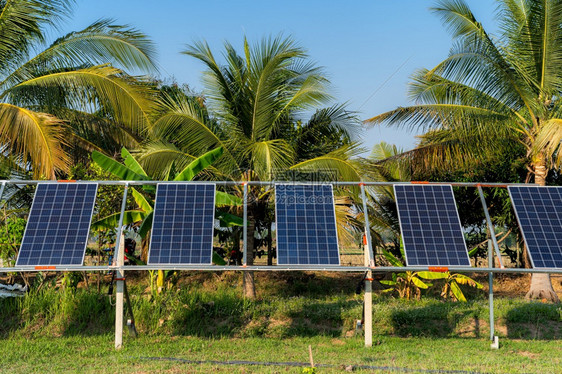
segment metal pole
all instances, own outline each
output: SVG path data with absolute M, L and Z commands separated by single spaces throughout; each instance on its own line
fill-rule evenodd
M 488 277 L 489 287 L 489 310 L 490 332 L 490 339 L 493 341 L 495 333 L 494 320 L 493 296 L 493 274 L 494 273 L 490 272 Z M 492 244 L 491 240 L 488 240 L 488 265 L 490 268 L 493 267 L 493 257 Z
M 366 347 L 371 347 L 373 339 L 372 326 L 373 322 L 372 317 L 372 271 L 368 270 L 366 273 L 365 282 L 364 305 L 364 338 Z M 365 231 L 365 236 L 366 240 L 364 244 L 364 264 L 366 267 L 370 266 L 374 266 L 374 259 L 371 242 L 370 227 L 368 215 L 368 209 L 365 191 L 365 184 L 360 185 L 363 204 Z
M 128 189 L 128 183 L 124 187 L 124 192 L 119 221 L 117 229 L 115 250 L 118 252 L 114 254 L 118 268 L 116 271 L 116 308 L 115 331 L 115 348 L 118 349 L 122 348 L 123 341 L 124 293 L 124 272 L 123 268 L 124 264 L 124 241 L 123 226 L 124 212 L 126 208 Z
M 248 195 L 248 186 L 247 182 L 244 182 L 243 185 L 243 266 L 247 266 L 247 223 L 248 219 L 247 215 Z
M 499 349 L 498 339 L 495 335 L 495 326 L 494 311 L 493 288 L 493 272 L 490 272 L 488 277 L 489 287 L 489 316 L 490 334 L 490 338 L 492 342 L 491 347 L 493 349 Z M 489 268 L 493 268 L 494 264 L 493 257 L 492 241 L 490 239 L 488 242 L 488 264 Z
M 375 266 L 374 260 L 375 262 L 372 246 L 372 240 L 370 232 L 370 226 L 368 214 L 368 208 L 365 190 L 365 184 L 360 185 L 361 190 L 361 194 L 363 203 L 364 216 L 365 228 L 365 233 L 367 241 L 365 252 L 366 259 L 369 259 L 365 266 Z
M 4 191 L 6 183 L 6 181 L 3 181 L 0 188 L 0 199 L 2 198 Z
M 483 192 L 482 188 L 479 184 L 477 187 L 480 197 L 481 203 L 483 207 L 486 220 L 489 230 L 493 246 L 501 268 L 504 268 L 499 247 L 497 241 L 493 224 L 490 217 L 486 201 Z

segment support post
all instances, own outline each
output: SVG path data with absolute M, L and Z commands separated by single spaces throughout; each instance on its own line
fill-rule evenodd
M 490 338 L 492 342 L 491 347 L 493 349 L 498 349 L 499 347 L 498 343 L 498 339 L 495 335 L 495 323 L 494 312 L 493 289 L 493 274 L 494 273 L 490 272 L 488 277 L 489 287 L 489 318 L 490 334 Z M 493 257 L 493 252 L 492 241 L 488 239 L 488 264 L 489 268 L 493 268 L 494 264 Z
M 116 252 L 113 257 L 117 259 L 115 263 L 118 268 L 115 275 L 116 283 L 116 308 L 115 331 L 115 348 L 118 349 L 122 348 L 123 340 L 124 294 L 124 272 L 123 268 L 124 264 L 124 241 L 123 226 L 124 212 L 126 208 L 126 204 L 128 191 L 128 184 L 125 184 L 120 216 L 117 230 L 115 248 Z
M 247 182 L 244 182 L 243 185 L 243 266 L 247 266 L 247 225 L 248 221 L 247 217 L 248 199 L 248 186 Z
M 138 335 L 135 323 L 131 300 L 128 291 L 126 283 L 126 281 L 123 282 L 124 290 L 124 294 L 128 312 L 130 317 L 130 323 L 128 319 L 129 334 L 135 339 Z
M 486 201 L 483 192 L 482 188 L 479 184 L 477 187 L 480 197 L 481 203 L 483 207 L 486 220 L 488 228 L 490 233 L 490 237 L 493 245 L 493 249 L 495 250 L 501 268 L 504 268 L 498 243 L 496 237 L 494 227 L 490 217 Z
M 372 317 L 372 271 L 368 270 L 366 274 L 365 281 L 364 306 L 364 331 L 365 347 L 371 347 L 373 339 L 372 326 L 373 322 Z M 361 194 L 363 203 L 365 230 L 364 255 L 364 266 L 374 266 L 374 259 L 371 241 L 370 226 L 368 215 L 368 208 L 365 191 L 365 185 L 360 183 Z

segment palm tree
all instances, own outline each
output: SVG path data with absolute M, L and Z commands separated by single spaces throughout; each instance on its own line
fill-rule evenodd
M 241 56 L 230 43 L 226 43 L 224 52 L 225 64 L 220 64 L 206 43 L 200 42 L 188 47 L 184 53 L 200 61 L 206 66 L 204 99 L 185 95 L 176 95 L 162 101 L 167 108 L 153 124 L 153 133 L 159 141 L 150 144 L 142 150 L 140 160 L 149 172 L 156 170 L 167 171 L 172 164 L 180 167 L 198 155 L 216 147 L 223 147 L 225 153 L 213 166 L 214 177 L 219 179 L 268 181 L 292 170 L 303 170 L 318 173 L 324 171 L 339 173 L 338 178 L 345 180 L 358 180 L 361 174 L 358 165 L 349 159 L 358 151 L 351 138 L 358 124 L 354 115 L 338 105 L 327 108 L 317 109 L 330 99 L 327 90 L 328 81 L 322 76 L 320 69 L 308 61 L 305 51 L 289 38 L 277 37 L 265 39 L 252 46 L 244 39 L 244 51 Z M 265 213 L 272 189 L 254 186 L 249 189 L 248 265 L 253 264 L 255 224 L 265 229 L 272 224 Z M 253 274 L 245 272 L 245 295 L 255 297 Z M 340 217 L 349 217 L 349 204 L 341 204 Z M 308 121 L 302 119 L 310 111 L 315 111 Z
M 422 69 L 414 74 L 409 93 L 415 105 L 396 109 L 371 118 L 366 122 L 402 125 L 428 130 L 419 146 L 409 154 L 422 167 L 451 168 L 492 156 L 497 150 L 515 143 L 521 143 L 526 149 L 526 164 L 535 184 L 545 186 L 549 170 L 560 168 L 562 157 L 559 147 L 562 139 L 562 27 L 562 0 L 498 0 L 498 15 L 500 33 L 498 37 L 491 36 L 476 19 L 464 0 L 442 0 L 432 9 L 442 20 L 453 36 L 455 41 L 449 56 L 431 70 Z M 553 300 L 559 300 L 552 288 L 549 275 L 533 274 L 530 290 L 526 297 Z
M 68 146 L 75 144 L 95 148 L 94 143 L 68 127 L 68 121 L 81 117 L 84 123 L 93 118 L 108 118 L 111 122 L 103 121 L 102 127 L 107 128 L 114 124 L 133 137 L 146 130 L 149 120 L 150 101 L 146 98 L 147 88 L 138 81 L 125 74 L 122 68 L 144 71 L 155 70 L 153 44 L 141 33 L 128 27 L 112 25 L 108 20 L 98 21 L 83 30 L 64 35 L 47 46 L 45 33 L 71 14 L 72 0 L 12 0 L 0 2 L 0 148 L 4 155 L 10 155 L 26 168 L 31 168 L 36 178 L 43 177 L 54 178 L 56 173 L 66 170 L 69 163 Z

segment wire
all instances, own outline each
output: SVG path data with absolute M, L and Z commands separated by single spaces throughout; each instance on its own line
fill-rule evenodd
M 414 56 L 412 55 L 406 59 L 381 85 L 379 85 L 376 89 L 363 103 L 357 110 L 359 110 L 383 87 L 401 70 L 401 68 Z
M 201 364 L 224 365 L 241 365 L 264 366 L 279 366 L 302 367 L 310 367 L 310 363 L 294 362 L 270 362 L 248 361 L 236 360 L 228 361 L 206 360 L 191 360 L 169 357 L 138 357 L 138 359 L 156 361 L 175 361 L 180 363 L 201 365 Z M 315 367 L 336 368 L 342 368 L 344 369 L 351 368 L 351 370 L 358 369 L 375 370 L 401 372 L 416 373 L 456 374 L 478 374 L 478 372 L 461 370 L 419 369 L 414 369 L 402 367 L 384 366 L 361 365 L 333 364 L 315 364 Z

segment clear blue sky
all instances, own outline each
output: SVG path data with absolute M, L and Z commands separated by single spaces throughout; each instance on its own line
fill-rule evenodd
M 218 55 L 225 39 L 239 47 L 245 34 L 251 40 L 280 33 L 293 36 L 307 50 L 314 61 L 324 67 L 333 86 L 332 93 L 337 102 L 347 102 L 350 110 L 358 111 L 360 118 L 364 119 L 409 103 L 406 95 L 408 78 L 414 70 L 424 67 L 430 68 L 447 56 L 452 41 L 438 17 L 428 10 L 436 2 L 425 0 L 401 0 L 397 1 L 375 0 L 338 1 L 296 0 L 273 1 L 269 0 L 240 1 L 232 0 L 212 1 L 146 0 L 78 0 L 72 20 L 64 26 L 63 31 L 76 31 L 101 18 L 113 18 L 117 24 L 128 24 L 141 30 L 155 41 L 158 51 L 158 62 L 161 67 L 161 78 L 173 77 L 178 83 L 186 83 L 196 90 L 202 90 L 201 78 L 202 64 L 180 53 L 188 43 L 204 38 Z M 415 145 L 414 133 L 392 128 L 378 127 L 365 132 L 363 138 L 365 147 L 371 148 L 373 144 L 383 140 L 408 149 Z M 495 32 L 494 13 L 496 6 L 493 0 L 471 0 L 470 5 L 476 15 L 488 30 Z

